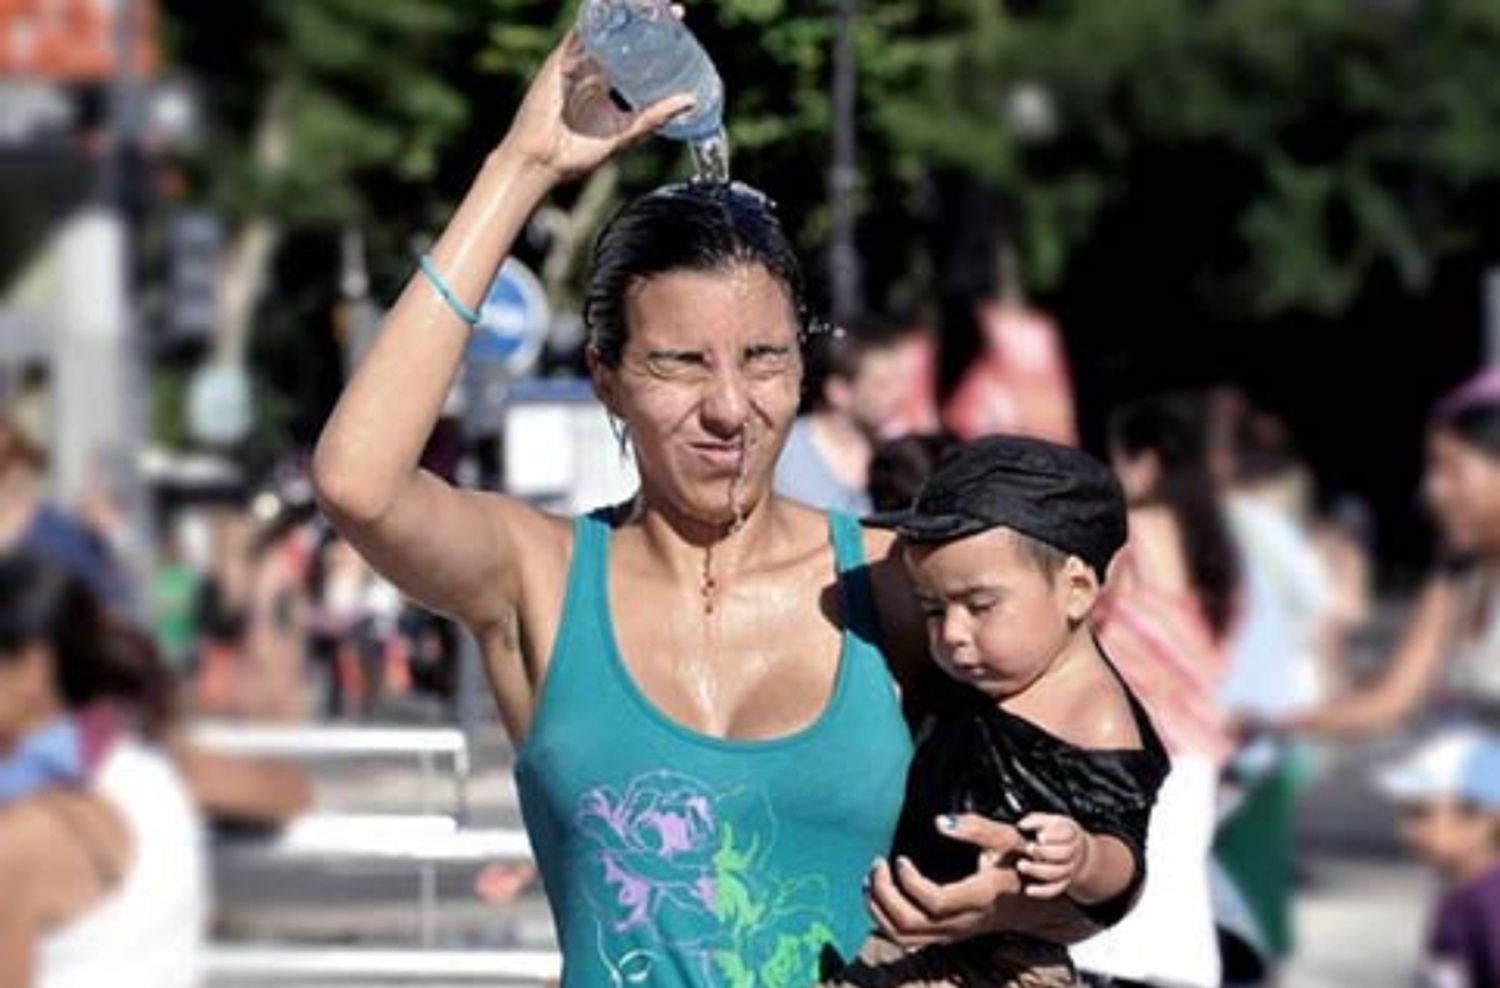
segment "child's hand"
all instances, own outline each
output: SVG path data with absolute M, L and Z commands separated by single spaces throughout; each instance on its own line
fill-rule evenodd
M 1022 857 L 1016 867 L 1026 882 L 1025 895 L 1036 898 L 1054 898 L 1065 893 L 1088 866 L 1091 853 L 1091 838 L 1077 822 L 1068 817 L 1034 812 L 1021 820 L 1017 827 L 1030 838 L 1021 850 Z

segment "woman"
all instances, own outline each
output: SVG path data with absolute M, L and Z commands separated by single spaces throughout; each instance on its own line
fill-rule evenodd
M 1224 645 L 1236 608 L 1238 564 L 1209 467 L 1209 439 L 1203 405 L 1195 395 L 1168 395 L 1125 406 L 1111 420 L 1112 456 L 1130 504 L 1130 541 L 1114 566 L 1099 626 L 1100 640 L 1119 670 L 1146 705 L 1171 754 L 1172 770 L 1160 793 L 1148 840 L 1146 886 L 1134 912 L 1115 928 L 1074 950 L 1080 969 L 1116 982 L 1210 987 L 1220 984 L 1220 963 L 1211 906 L 1207 863 L 1215 825 L 1218 775 L 1231 747 L 1216 695 L 1227 665 Z
M 1396 652 L 1382 676 L 1369 687 L 1285 719 L 1279 728 L 1304 735 L 1354 739 L 1390 732 L 1426 708 L 1436 715 L 1500 727 L 1500 368 L 1479 375 L 1438 403 L 1428 430 L 1425 496 L 1439 529 L 1446 562 L 1430 580 L 1421 595 Z
M 454 489 L 417 464 L 463 354 L 473 311 L 532 211 L 559 182 L 585 173 L 692 104 L 683 96 L 628 114 L 609 100 L 607 83 L 571 35 L 542 68 L 515 120 L 391 313 L 328 423 L 314 459 L 314 480 L 330 520 L 373 566 L 420 603 L 461 620 L 480 639 L 502 718 L 518 748 L 517 775 L 525 818 L 557 923 L 567 986 L 809 985 L 855 954 L 870 924 L 860 883 L 892 837 L 911 746 L 892 679 L 925 667 L 922 629 L 886 537 L 771 495 L 771 473 L 799 404 L 804 320 L 797 262 L 765 199 L 741 187 L 700 185 L 662 189 L 630 205 L 599 238 L 587 298 L 588 360 L 597 394 L 628 436 L 641 477 L 639 494 L 622 508 L 566 521 L 509 498 Z M 912 944 L 968 936 L 1004 919 L 1002 893 L 1019 891 L 1014 869 L 982 868 L 969 880 L 943 888 L 879 863 L 870 875 L 871 906 L 881 927 Z M 1010 847 L 1016 835 L 966 819 L 963 834 L 992 853 Z
M 186 988 L 196 983 L 206 893 L 199 822 L 190 794 L 156 741 L 166 723 L 170 684 L 147 639 L 114 624 L 80 581 L 58 565 L 15 552 L 0 557 L 0 853 L 0 987 L 89 988 L 104 984 L 129 988 Z

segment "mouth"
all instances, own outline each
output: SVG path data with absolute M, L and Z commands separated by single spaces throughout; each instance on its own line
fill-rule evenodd
M 749 454 L 746 445 L 740 442 L 693 442 L 688 445 L 697 460 L 715 472 L 734 474 L 740 470 L 742 462 Z
M 949 659 L 944 665 L 949 674 L 954 678 L 962 682 L 979 683 L 997 678 L 988 668 L 982 665 L 958 664 Z

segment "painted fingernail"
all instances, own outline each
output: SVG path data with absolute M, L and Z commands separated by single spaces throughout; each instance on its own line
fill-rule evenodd
M 903 870 L 910 871 L 914 870 L 914 866 L 910 859 L 904 856 L 897 857 L 897 865 Z
M 958 823 L 956 815 L 952 814 L 944 814 L 939 817 L 937 822 L 940 829 L 951 831 L 957 829 Z

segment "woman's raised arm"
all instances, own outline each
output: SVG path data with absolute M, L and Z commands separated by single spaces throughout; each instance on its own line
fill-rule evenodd
M 531 213 L 557 183 L 586 173 L 692 105 L 691 97 L 674 97 L 638 113 L 625 113 L 611 102 L 601 73 L 571 33 L 542 67 L 504 139 L 490 155 L 430 255 L 430 271 L 414 273 L 348 385 L 323 432 L 314 458 L 313 474 L 320 502 L 334 525 L 372 565 L 418 601 L 478 629 L 509 619 L 520 592 L 515 567 L 529 533 L 548 529 L 537 512 L 522 503 L 497 496 L 457 490 L 417 465 L 461 361 L 471 328 L 459 310 L 477 307 Z

